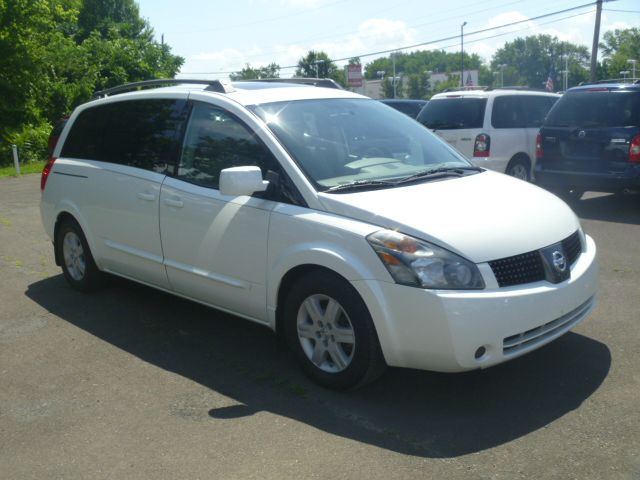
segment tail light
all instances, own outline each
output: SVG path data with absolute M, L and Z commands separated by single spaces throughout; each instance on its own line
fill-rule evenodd
M 640 134 L 635 136 L 632 140 L 630 144 L 629 153 L 629 161 L 635 163 L 640 163 Z
M 543 157 L 544 156 L 544 152 L 542 140 L 542 135 L 538 132 L 536 139 L 536 158 L 539 159 Z
M 486 134 L 478 134 L 475 139 L 474 146 L 473 157 L 490 157 L 490 136 Z
M 55 157 L 51 156 L 48 161 L 43 170 L 41 176 L 41 191 L 45 190 L 46 183 L 51 170 L 56 159 Z

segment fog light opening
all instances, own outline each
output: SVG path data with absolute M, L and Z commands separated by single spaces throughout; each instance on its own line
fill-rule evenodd
M 486 349 L 484 346 L 480 346 L 475 352 L 474 356 L 476 360 L 478 360 L 482 358 L 486 353 Z

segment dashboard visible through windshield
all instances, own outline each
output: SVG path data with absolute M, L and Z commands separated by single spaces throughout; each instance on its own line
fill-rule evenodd
M 373 100 L 363 99 L 322 99 L 318 100 L 300 100 L 259 105 L 251 108 L 269 127 L 318 190 L 335 192 L 340 185 L 356 185 L 362 187 L 382 188 L 391 186 L 407 178 L 422 178 L 421 173 L 437 169 L 462 169 L 466 172 L 478 171 L 462 156 L 414 120 Z

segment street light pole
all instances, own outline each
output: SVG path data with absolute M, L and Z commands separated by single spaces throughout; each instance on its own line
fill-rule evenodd
M 464 85 L 464 58 L 463 37 L 463 29 L 467 22 L 465 21 L 466 22 L 462 23 L 460 28 L 461 32 L 460 36 L 461 38 L 461 67 L 460 82 L 460 86 L 463 87 Z
M 504 68 L 508 65 L 504 64 L 500 64 L 499 67 L 500 67 L 501 83 L 501 87 L 504 87 Z
M 396 96 L 396 68 L 395 57 L 396 53 L 392 52 L 391 54 L 393 67 L 393 75 L 392 79 L 393 85 L 393 97 L 395 100 Z
M 635 81 L 636 77 L 636 67 L 637 59 L 628 59 L 627 62 L 628 63 L 632 64 L 632 77 Z
M 620 74 L 623 75 L 623 80 L 626 80 L 627 76 L 630 72 L 629 70 L 624 70 L 626 71 L 620 71 Z

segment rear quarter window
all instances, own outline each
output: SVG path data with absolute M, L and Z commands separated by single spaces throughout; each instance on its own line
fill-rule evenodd
M 526 124 L 524 111 L 520 96 L 498 96 L 494 98 L 491 121 L 494 128 L 523 128 Z
M 552 96 L 518 95 L 510 96 L 499 96 L 494 99 L 491 122 L 494 128 L 539 128 L 542 124 L 549 111 L 554 104 L 557 98 Z
M 187 113 L 186 101 L 173 99 L 150 99 L 118 102 L 101 105 L 87 109 L 80 113 L 73 124 L 62 149 L 61 156 L 66 157 L 101 161 L 131 166 L 163 173 L 174 165 L 179 148 L 178 142 Z

